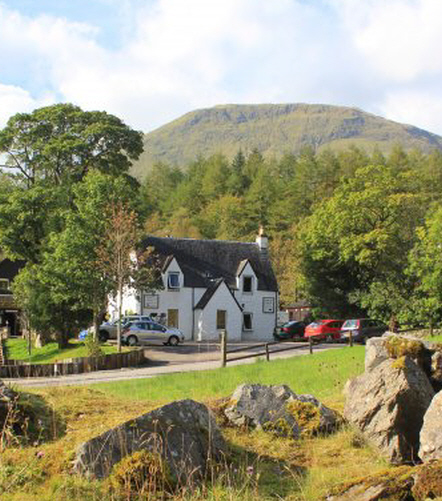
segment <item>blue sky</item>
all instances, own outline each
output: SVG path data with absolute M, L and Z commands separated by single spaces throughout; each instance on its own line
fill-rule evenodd
M 355 106 L 390 119 L 413 124 L 442 135 L 442 0 L 72 0 L 0 0 L 0 127 L 13 114 L 56 102 L 73 102 L 85 109 L 102 109 L 120 116 L 131 126 L 147 132 L 191 110 L 226 103 L 266 103 L 305 102 Z

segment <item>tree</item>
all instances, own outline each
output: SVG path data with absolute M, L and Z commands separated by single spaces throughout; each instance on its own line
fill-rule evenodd
M 6 155 L 6 167 L 13 169 L 12 175 L 22 181 L 28 188 L 43 179 L 54 185 L 80 181 L 91 168 L 116 175 L 128 172 L 132 160 L 136 160 L 143 151 L 142 134 L 132 130 L 118 118 L 105 112 L 93 111 L 83 111 L 77 106 L 70 104 L 57 104 L 38 109 L 30 113 L 19 113 L 10 118 L 6 126 L 0 133 L 0 152 Z
M 303 272 L 309 293 L 320 305 L 329 305 L 342 315 L 352 306 L 375 312 L 384 290 L 389 290 L 390 303 L 385 305 L 384 316 L 394 315 L 401 305 L 393 300 L 404 295 L 404 287 L 410 285 L 404 273 L 407 264 L 408 254 L 414 243 L 415 229 L 420 223 L 425 212 L 425 200 L 410 188 L 407 172 L 397 172 L 396 167 L 368 166 L 357 170 L 354 177 L 345 180 L 330 199 L 323 202 L 306 222 L 301 233 L 302 260 Z
M 442 294 L 442 206 L 437 205 L 435 209 L 431 211 L 427 218 L 424 226 L 420 227 L 417 231 L 418 238 L 414 247 L 410 253 L 410 264 L 409 271 L 411 275 L 416 281 L 416 293 L 418 305 L 423 316 L 426 316 L 431 332 L 436 321 L 440 320 L 441 316 Z
M 138 264 L 135 251 L 138 239 L 137 218 L 136 213 L 120 201 L 111 205 L 108 214 L 108 221 L 102 239 L 101 244 L 97 250 L 98 256 L 98 266 L 110 282 L 112 292 L 117 301 L 118 307 L 118 318 L 117 339 L 118 351 L 121 352 L 121 326 L 123 293 L 125 288 L 130 285 L 136 272 Z

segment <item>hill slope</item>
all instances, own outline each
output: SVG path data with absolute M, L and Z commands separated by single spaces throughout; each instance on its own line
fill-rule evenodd
M 318 150 L 326 148 L 340 149 L 353 145 L 372 150 L 375 146 L 386 153 L 394 144 L 400 144 L 406 149 L 418 148 L 426 152 L 434 148 L 442 149 L 442 137 L 412 126 L 398 123 L 376 116 L 354 108 L 326 105 L 292 104 L 265 104 L 261 105 L 222 105 L 211 108 L 193 111 L 145 135 L 145 151 L 140 159 L 133 167 L 133 173 L 142 178 L 154 163 L 161 162 L 182 166 L 195 159 L 199 155 L 207 156 L 211 154 L 221 152 L 232 158 L 240 148 L 245 152 L 257 149 L 265 156 L 280 156 L 286 152 L 298 152 L 304 146 L 309 145 Z

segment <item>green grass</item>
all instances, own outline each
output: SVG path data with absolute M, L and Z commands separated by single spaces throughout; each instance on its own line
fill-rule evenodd
M 28 345 L 27 340 L 19 338 L 20 339 L 8 339 L 6 342 L 8 353 L 8 358 L 12 360 L 21 360 L 35 364 L 39 364 L 50 363 L 68 358 L 86 357 L 87 353 L 86 348 L 83 342 L 75 340 L 70 341 L 68 348 L 64 349 L 59 349 L 58 344 L 53 342 L 47 344 L 41 348 L 32 348 L 31 357 L 28 353 Z M 114 353 L 118 351 L 115 346 L 107 345 L 102 345 L 102 349 L 106 354 Z
M 438 334 L 440 335 L 430 336 L 429 335 L 426 339 L 429 341 L 436 343 L 442 343 L 442 334 Z
M 253 364 L 233 366 L 221 369 L 165 375 L 150 378 L 98 384 L 94 385 L 94 389 L 100 390 L 122 399 L 141 400 L 162 402 L 188 398 L 200 400 L 229 396 L 240 383 L 258 383 L 270 385 L 286 384 L 297 393 L 310 393 L 320 399 L 326 397 L 329 401 L 339 399 L 346 380 L 364 372 L 364 346 L 356 346 L 352 348 L 346 347 L 314 354 L 267 362 L 260 360 Z

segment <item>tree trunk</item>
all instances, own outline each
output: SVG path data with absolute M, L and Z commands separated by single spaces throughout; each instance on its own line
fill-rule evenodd
M 433 324 L 433 319 L 434 318 L 430 317 L 429 322 L 429 332 L 430 336 L 433 336 L 434 327 Z
M 122 348 L 121 343 L 121 329 L 122 307 L 122 299 L 123 287 L 121 282 L 120 281 L 118 288 L 118 312 L 119 318 L 118 316 L 117 331 L 117 341 L 118 351 L 120 354 Z
M 99 329 L 101 324 L 100 319 L 100 314 L 94 311 L 93 316 L 93 331 L 94 341 L 100 340 L 99 339 Z

